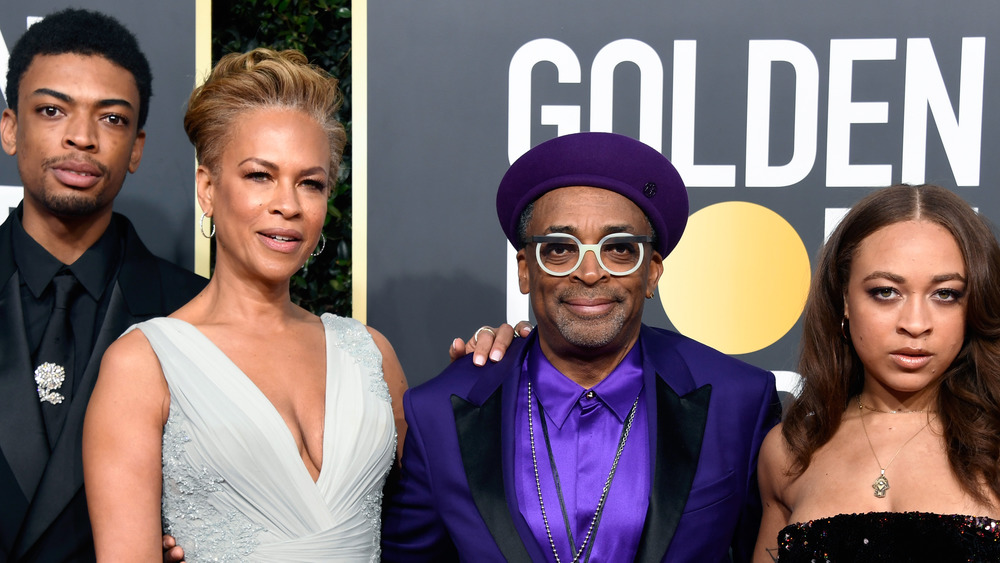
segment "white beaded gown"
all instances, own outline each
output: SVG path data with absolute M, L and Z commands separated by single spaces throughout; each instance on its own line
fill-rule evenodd
M 158 318 L 134 326 L 143 332 L 158 357 L 170 391 L 170 410 L 163 437 L 163 478 L 162 515 L 164 532 L 174 536 L 190 563 L 252 561 L 313 562 L 326 561 L 378 561 L 380 554 L 380 511 L 383 485 L 395 453 L 396 435 L 389 391 L 382 375 L 380 352 L 360 322 L 327 314 L 322 316 L 326 338 L 327 375 L 322 467 L 315 483 L 304 465 L 287 425 L 263 394 L 220 349 L 192 325 L 178 319 Z

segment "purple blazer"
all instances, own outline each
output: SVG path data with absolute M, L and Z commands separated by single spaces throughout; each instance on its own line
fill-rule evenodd
M 682 562 L 750 561 L 759 525 L 761 509 L 756 480 L 757 454 L 763 438 L 777 422 L 781 411 L 773 375 L 673 332 L 643 325 L 640 334 L 646 392 L 652 481 L 648 508 L 636 560 Z M 399 480 L 387 486 L 383 515 L 382 548 L 385 561 L 543 561 L 548 546 L 536 542 L 517 506 L 514 483 L 513 432 L 518 379 L 526 351 L 530 349 L 535 334 L 514 342 L 501 362 L 476 369 L 468 358 L 454 362 L 441 375 L 405 393 L 404 409 L 408 426 Z

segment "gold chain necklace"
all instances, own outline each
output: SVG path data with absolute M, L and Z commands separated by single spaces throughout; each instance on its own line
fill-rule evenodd
M 902 414 L 925 413 L 935 413 L 937 412 L 928 409 L 918 410 L 906 410 L 902 409 L 898 410 L 884 410 L 869 406 L 863 403 L 861 403 L 860 396 L 858 396 L 858 401 L 860 408 L 874 412 L 890 414 Z
M 884 498 L 890 486 L 887 478 L 884 473 L 888 467 L 903 448 L 926 428 L 937 416 L 930 419 L 915 433 L 900 446 L 885 466 L 882 466 L 876 454 L 865 425 L 863 417 L 863 413 L 864 407 L 860 400 L 860 395 L 858 399 L 859 416 L 866 439 L 880 469 L 880 474 L 872 484 L 874 491 L 874 496 L 878 498 Z

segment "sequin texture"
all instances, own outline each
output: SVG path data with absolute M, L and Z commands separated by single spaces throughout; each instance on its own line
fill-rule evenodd
M 818 563 L 857 562 L 1000 562 L 1000 528 L 997 521 L 990 518 L 961 515 L 945 515 L 921 512 L 874 512 L 857 514 L 844 514 L 786 526 L 778 535 L 779 546 L 778 561 L 782 563 L 814 562 Z

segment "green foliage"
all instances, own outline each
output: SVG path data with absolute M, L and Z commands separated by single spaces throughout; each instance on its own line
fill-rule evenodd
M 293 301 L 314 312 L 330 311 L 344 316 L 351 315 L 351 138 L 352 134 L 350 98 L 351 90 L 350 58 L 351 24 L 350 0 L 213 0 L 212 7 L 213 62 L 229 52 L 242 52 L 261 46 L 277 49 L 296 49 L 302 51 L 312 63 L 324 68 L 339 79 L 345 102 L 337 117 L 347 128 L 348 141 L 338 180 L 330 199 L 324 232 L 327 241 L 325 251 L 314 258 L 292 279 L 291 290 Z

